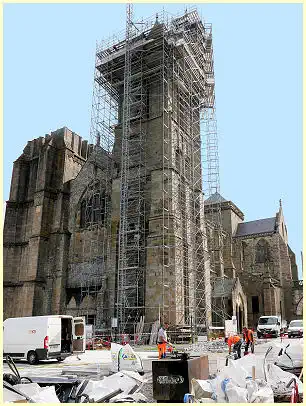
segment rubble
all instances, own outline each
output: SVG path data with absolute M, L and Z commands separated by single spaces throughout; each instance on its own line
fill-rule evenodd
M 84 400 L 92 403 L 102 403 L 110 401 L 117 403 L 127 402 L 132 403 L 147 403 L 147 398 L 144 393 L 140 392 L 141 387 L 145 384 L 152 381 L 152 373 L 146 376 L 135 371 L 130 370 L 124 371 L 120 371 L 111 375 L 102 377 L 95 372 L 95 379 L 79 379 L 81 374 L 86 376 L 87 368 L 78 367 L 76 370 L 78 377 L 27 377 L 21 378 L 13 360 L 10 359 L 10 368 L 14 374 L 4 374 L 4 401 L 7 403 L 23 401 L 33 403 L 79 403 Z M 131 363 L 122 363 L 128 367 L 131 367 Z M 130 355 L 130 348 L 127 348 Z M 21 383 L 22 380 L 27 382 Z M 123 360 L 127 359 L 123 356 Z
M 215 353 L 223 353 L 228 351 L 228 347 L 224 339 L 218 339 L 220 340 L 204 341 L 198 342 L 190 345 L 189 347 L 185 348 L 185 351 L 191 353 L 191 354 L 196 353 L 204 353 L 208 352 Z M 263 343 L 263 341 L 261 341 L 255 340 L 254 344 L 259 345 Z
M 55 391 L 55 386 L 40 387 L 37 383 L 27 383 L 25 384 L 18 384 L 13 386 L 14 392 L 11 389 L 10 391 L 8 386 L 4 387 L 3 395 L 3 399 L 4 403 L 19 402 L 23 401 L 33 403 L 60 403 Z
M 204 341 L 193 344 L 186 348 L 185 351 L 191 353 L 189 354 L 198 353 L 204 353 L 208 352 L 221 353 L 228 351 L 228 347 L 224 340 L 216 340 L 212 341 Z
M 303 393 L 303 388 L 302 383 L 294 374 L 284 371 L 272 363 L 266 364 L 267 355 L 273 349 L 270 347 L 266 354 L 261 356 L 253 354 L 243 357 L 237 360 L 229 360 L 229 364 L 222 369 L 216 376 L 206 380 L 192 380 L 192 390 L 191 395 L 194 401 L 202 403 L 211 403 L 211 400 L 218 403 L 272 403 L 277 399 L 289 400 L 295 384 L 301 400 Z
M 10 367 L 13 374 L 3 374 L 4 382 L 3 396 L 6 403 L 10 402 L 71 403 L 91 402 L 96 403 L 155 403 L 153 395 L 152 372 L 146 373 L 141 369 L 142 363 L 140 356 L 133 351 L 130 346 L 118 346 L 112 355 L 112 363 L 96 364 L 96 367 L 85 363 L 81 366 L 69 365 L 63 369 L 64 376 L 57 377 L 39 376 L 20 377 L 17 369 L 12 360 Z M 224 355 L 216 355 L 223 362 L 216 374 L 206 375 L 207 379 L 192 379 L 191 383 L 192 387 L 191 394 L 187 393 L 188 402 L 211 403 L 268 403 L 289 401 L 295 386 L 301 400 L 303 396 L 303 389 L 302 382 L 293 374 L 280 368 L 275 362 L 282 363 L 287 366 L 286 362 L 296 365 L 302 365 L 301 341 L 288 344 L 282 343 L 272 343 L 265 354 L 250 354 L 237 360 L 229 359 L 226 367 Z M 222 339 L 209 342 L 203 342 L 191 345 L 186 351 L 210 352 L 215 353 L 229 351 L 226 344 Z M 127 368 L 113 373 L 114 368 Z M 67 373 L 75 372 L 74 376 L 67 377 Z M 210 358 L 217 358 L 211 353 Z

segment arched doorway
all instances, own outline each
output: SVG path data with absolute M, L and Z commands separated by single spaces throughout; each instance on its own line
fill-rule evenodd
M 243 324 L 243 310 L 242 305 L 238 305 L 240 306 L 237 306 L 237 315 L 236 313 L 237 321 L 237 332 L 240 333 L 242 332 Z
M 242 299 L 240 295 L 239 295 L 237 299 L 236 309 L 237 327 L 237 332 L 240 333 L 242 332 L 244 321 L 244 308 Z

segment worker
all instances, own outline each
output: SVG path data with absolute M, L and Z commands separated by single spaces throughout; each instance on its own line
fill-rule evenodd
M 237 335 L 232 335 L 228 337 L 227 342 L 227 343 L 229 347 L 229 354 L 231 354 L 231 348 L 233 344 L 233 351 L 237 352 L 238 358 L 241 358 L 241 353 L 242 339 Z
M 245 344 L 246 342 L 245 350 L 245 354 L 248 353 L 249 344 L 251 347 L 251 352 L 254 353 L 254 337 L 253 332 L 252 330 L 247 328 L 248 327 L 244 327 L 243 329 L 243 333 Z
M 168 341 L 167 334 L 166 330 L 168 329 L 169 325 L 166 321 L 160 328 L 158 332 L 158 337 L 157 342 L 158 350 L 159 356 L 158 354 L 158 359 L 166 358 L 166 350 Z

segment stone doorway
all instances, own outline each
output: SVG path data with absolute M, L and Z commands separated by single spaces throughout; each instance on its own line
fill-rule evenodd
M 237 323 L 237 332 L 240 333 L 242 332 L 244 319 L 243 309 L 242 305 L 238 305 L 236 313 Z

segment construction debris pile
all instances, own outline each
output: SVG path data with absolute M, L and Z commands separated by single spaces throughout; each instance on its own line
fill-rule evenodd
M 147 379 L 132 371 L 122 371 L 99 380 L 86 379 L 86 380 L 71 379 L 59 377 L 53 379 L 54 385 L 42 386 L 42 382 L 36 383 L 25 382 L 14 385 L 4 381 L 4 389 L 3 394 L 4 398 L 4 402 L 15 402 L 19 400 L 25 400 L 31 403 L 103 403 L 109 402 L 116 403 L 128 402 L 131 403 L 147 403 L 147 397 L 140 392 L 143 385 L 146 383 Z
M 190 403 L 194 402 L 201 403 L 259 403 L 290 402 L 295 403 L 302 402 L 303 396 L 303 385 L 301 380 L 294 374 L 282 369 L 274 363 L 267 362 L 267 356 L 273 349 L 272 345 L 264 356 L 260 356 L 251 354 L 240 359 L 236 360 L 229 359 L 228 365 L 216 376 L 206 380 L 202 380 L 192 379 L 192 389 L 190 394 L 186 394 L 186 400 Z M 291 353 L 296 355 L 295 363 L 302 362 L 302 352 L 298 352 L 297 348 L 292 348 Z M 303 344 L 299 343 L 291 347 L 298 347 Z
M 7 363 L 12 373 L 3 373 L 3 398 L 5 403 L 25 402 L 32 403 L 154 403 L 154 384 L 163 382 L 162 393 L 171 394 L 174 390 L 173 383 L 176 388 L 185 381 L 180 375 L 184 375 L 182 363 L 175 376 L 173 367 L 167 373 L 167 368 L 161 367 L 162 378 L 156 372 L 145 372 L 142 359 L 128 344 L 123 346 L 112 342 L 111 349 L 111 362 L 105 376 L 98 372 L 90 374 L 85 367 L 74 368 L 74 375 L 65 368 L 63 368 L 61 377 L 39 376 L 21 377 L 12 359 L 7 355 Z M 303 401 L 302 367 L 303 363 L 303 340 L 297 342 L 285 344 L 275 343 L 269 347 L 265 354 L 251 354 L 235 360 L 229 356 L 216 375 L 209 375 L 208 367 L 206 376 L 194 375 L 189 377 L 189 393 L 183 392 L 185 396 L 184 402 L 193 403 L 263 403 L 286 402 L 298 403 Z M 204 352 L 222 352 L 227 350 L 226 342 L 220 341 L 198 343 L 188 349 Z M 187 356 L 185 361 L 193 362 L 192 357 Z M 176 357 L 169 357 L 171 362 Z M 225 361 L 225 356 L 219 356 Z M 181 397 L 179 402 L 184 401 Z
M 199 353 L 201 354 L 209 352 L 214 353 L 224 353 L 228 351 L 228 346 L 224 339 L 218 339 L 220 340 L 206 341 L 201 341 L 193 344 L 186 348 L 185 347 L 185 351 L 193 354 Z M 254 345 L 258 345 L 263 343 L 263 341 L 259 341 L 255 340 Z
M 146 393 L 151 391 L 152 373 L 145 374 L 143 368 L 141 359 L 133 350 L 129 345 L 122 346 L 117 344 L 112 343 L 111 354 L 112 360 L 111 375 L 103 377 L 98 373 L 90 379 L 81 379 L 82 372 L 80 367 L 80 374 L 72 376 L 51 377 L 21 377 L 12 359 L 7 356 L 7 363 L 14 374 L 4 374 L 3 378 L 4 396 L 4 402 L 8 403 L 22 401 L 33 403 L 110 403 L 147 403 L 151 401 L 141 392 L 143 388 Z M 66 370 L 64 368 L 61 375 L 65 375 Z
M 228 351 L 228 347 L 224 340 L 215 340 L 213 341 L 202 341 L 191 345 L 185 349 L 186 352 L 193 353 L 199 353 L 203 354 L 208 352 L 221 353 Z

